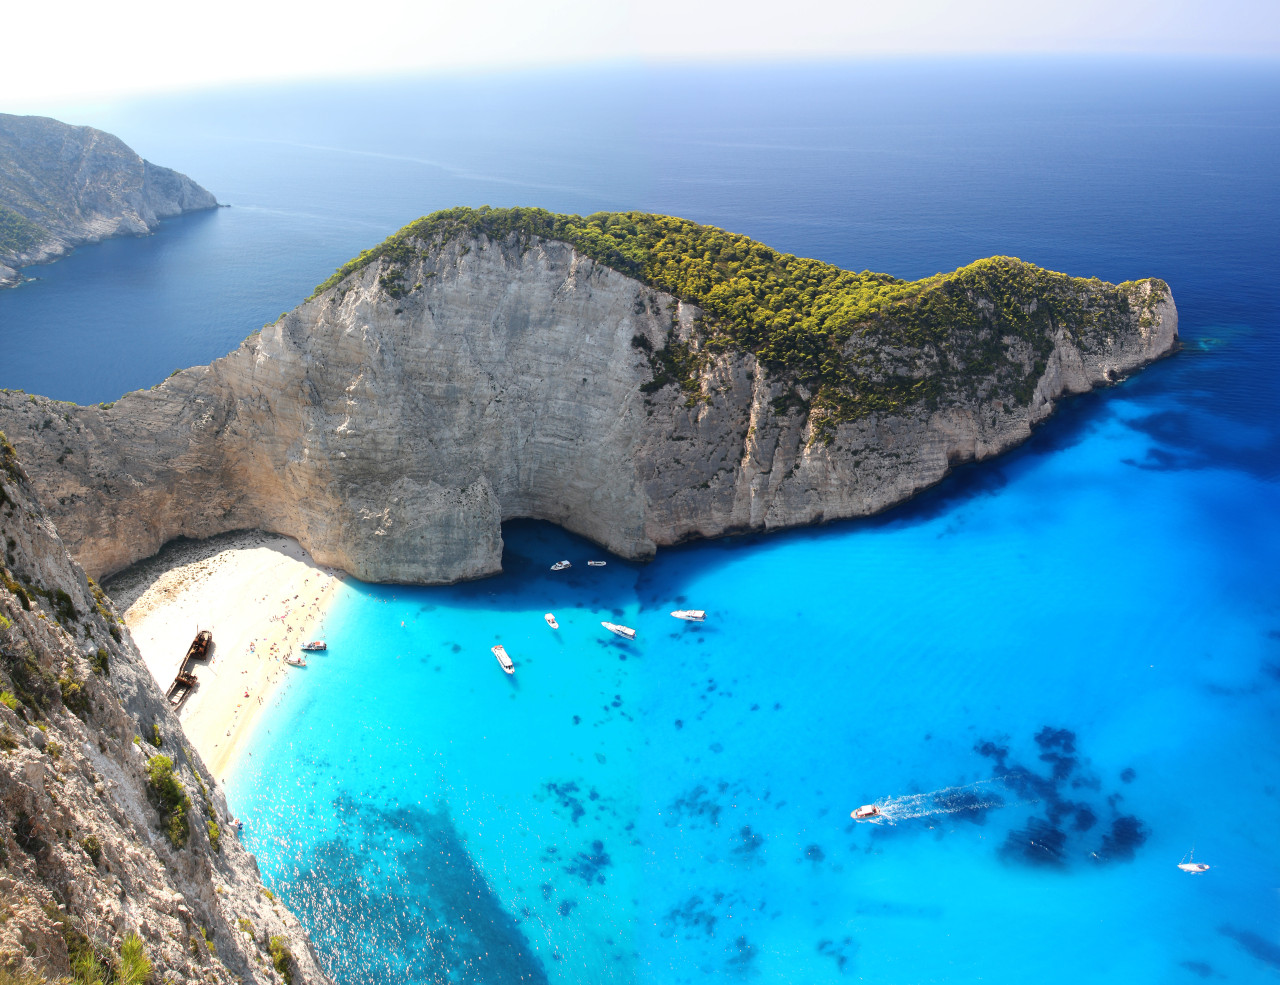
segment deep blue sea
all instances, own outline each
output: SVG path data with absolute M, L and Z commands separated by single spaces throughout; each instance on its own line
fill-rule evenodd
M 0 299 L 0 384 L 79 401 L 106 400 L 218 355 L 302 298 L 337 265 L 422 213 L 457 204 L 531 204 L 568 212 L 634 208 L 684 215 L 851 268 L 919 277 L 1000 252 L 1086 277 L 1167 279 L 1179 306 L 1184 351 L 1111 390 L 1070 401 L 1018 452 L 959 472 L 937 489 L 875 520 L 663 550 L 651 565 L 585 566 L 600 551 L 543 523 L 509 523 L 503 576 L 447 589 L 348 585 L 323 626 L 331 647 L 281 693 L 226 790 L 266 879 L 310 927 L 325 964 L 341 983 L 446 982 L 669 983 L 749 979 L 795 983 L 1275 981 L 1280 973 L 1280 317 L 1280 65 L 1052 60 L 1036 62 L 634 68 L 237 91 L 68 109 L 61 116 L 115 132 L 149 158 L 188 173 L 233 207 L 168 222 L 156 236 L 84 248 Z M 850 809 L 878 801 L 892 823 L 851 823 Z M 488 649 L 500 641 L 518 665 L 507 679 Z M 601 619 L 637 628 L 634 644 L 605 633 Z M 1175 867 L 1192 850 L 1211 870 L 1191 876 Z M 669 611 L 705 608 L 706 624 L 681 624 Z

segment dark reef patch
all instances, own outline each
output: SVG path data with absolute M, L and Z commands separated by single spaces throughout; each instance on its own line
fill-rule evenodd
M 1276 969 L 1280 969 L 1280 946 L 1251 931 L 1241 930 L 1225 924 L 1218 928 L 1219 933 L 1235 941 L 1250 955 Z
M 713 937 L 718 917 L 710 905 L 700 895 L 694 895 L 667 911 L 663 920 L 674 927 L 703 932 L 708 937 Z M 663 936 L 670 936 L 670 931 L 666 931 Z
M 838 972 L 843 975 L 849 972 L 851 963 L 858 950 L 858 946 L 852 937 L 846 936 L 838 942 L 828 939 L 820 940 L 816 948 L 819 954 L 832 958 L 836 965 Z
M 681 823 L 681 820 L 708 819 L 713 826 L 717 825 L 723 808 L 709 797 L 709 792 L 705 786 L 699 784 L 671 803 L 668 809 L 667 827 L 671 827 Z
M 1084 769 L 1083 761 L 1077 753 L 1078 736 L 1068 729 L 1044 725 L 1034 736 L 1040 762 L 1048 766 L 1048 776 L 1013 761 L 1007 738 L 981 740 L 974 745 L 974 752 L 995 762 L 993 776 L 1020 800 L 1040 804 L 1044 816 L 1029 818 L 1025 826 L 1010 831 L 1000 849 L 1001 858 L 1034 866 L 1064 867 L 1071 858 L 1088 857 L 1099 863 L 1132 861 L 1150 834 L 1140 818 L 1118 810 L 1124 796 L 1114 790 L 1105 795 L 1105 808 L 1091 799 L 1088 792 L 1102 793 L 1102 780 Z M 1077 837 L 1096 828 L 1106 813 L 1108 826 L 1097 848 L 1091 851 Z M 1119 775 L 1123 784 L 1136 781 L 1136 771 L 1129 767 Z
M 563 867 L 564 873 L 581 878 L 586 886 L 593 883 L 602 884 L 606 881 L 604 871 L 612 865 L 610 855 L 605 851 L 602 840 L 594 840 L 589 851 L 578 852 L 572 861 Z
M 573 781 L 562 783 L 550 781 L 543 784 L 544 794 L 553 797 L 560 807 L 570 811 L 572 822 L 576 825 L 586 811 L 579 796 L 580 789 L 577 783 Z
M 1188 970 L 1202 978 L 1210 978 L 1214 973 L 1212 966 L 1205 962 L 1187 960 L 1179 963 L 1179 966 Z

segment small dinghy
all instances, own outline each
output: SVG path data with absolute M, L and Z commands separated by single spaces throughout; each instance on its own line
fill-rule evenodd
M 594 560 L 590 560 L 587 562 L 588 566 L 599 567 L 606 566 L 607 562 Z
M 309 652 L 319 652 L 327 650 L 327 643 L 323 640 L 315 640 L 301 645 L 301 650 Z
M 301 667 L 306 667 L 307 665 L 305 657 L 298 655 L 288 655 L 284 657 L 284 661 L 289 665 Z
M 636 637 L 636 631 L 628 627 L 610 622 L 602 621 L 601 625 L 613 633 L 625 639 L 633 641 Z
M 670 613 L 672 616 L 683 621 L 696 622 L 704 622 L 706 615 L 705 610 L 677 610 Z
M 567 569 L 571 567 L 571 563 L 567 560 L 562 560 L 553 564 L 550 570 L 555 571 L 559 571 Z
M 500 644 L 492 647 L 491 649 L 498 661 L 504 672 L 509 675 L 514 675 L 514 663 L 506 652 L 504 647 Z
M 548 612 L 544 616 L 545 621 L 550 628 L 558 630 L 559 626 L 557 621 L 553 613 Z
M 872 804 L 870 805 L 864 805 L 852 811 L 850 816 L 855 820 L 862 820 L 880 816 L 882 812 L 877 805 Z

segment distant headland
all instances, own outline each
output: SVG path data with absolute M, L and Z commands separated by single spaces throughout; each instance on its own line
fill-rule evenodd
M 423 217 L 342 267 L 299 307 L 251 335 L 235 353 L 108 404 L 84 408 L 12 392 L 0 393 L 0 425 L 17 447 L 64 542 L 91 575 L 102 577 L 153 554 L 170 539 L 257 528 L 294 537 L 319 561 L 372 581 L 442 583 L 500 571 L 504 519 L 548 519 L 627 557 L 650 557 L 658 546 L 741 531 L 779 529 L 883 511 L 941 480 L 958 463 L 988 458 L 1023 442 L 1063 396 L 1107 385 L 1177 348 L 1177 314 L 1168 285 L 1154 278 L 1116 285 L 1054 273 L 1002 256 L 914 282 L 782 254 L 744 236 L 675 218 L 631 212 L 566 217 L 534 209 L 455 209 Z
M 145 161 L 115 136 L 90 127 L 73 126 L 45 117 L 0 114 L 0 287 L 14 287 L 23 280 L 17 268 L 57 259 L 77 246 L 119 236 L 153 233 L 160 219 L 187 212 L 216 208 L 216 197 L 183 174 Z

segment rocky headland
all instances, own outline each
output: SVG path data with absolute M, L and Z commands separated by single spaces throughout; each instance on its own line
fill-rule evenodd
M 142 660 L 112 603 L 71 559 L 39 503 L 12 446 L 0 434 L 0 528 L 4 543 L 0 587 L 0 976 L 6 981 L 36 983 L 49 980 L 77 982 L 327 983 L 305 932 L 292 914 L 263 887 L 255 860 L 242 848 L 224 797 L 196 752 L 188 748 L 180 724 Z
M 501 568 L 502 521 L 523 516 L 552 521 L 630 559 L 650 557 L 658 546 L 741 531 L 773 530 L 880 512 L 939 482 L 958 463 L 990 458 L 1024 441 L 1064 396 L 1107 385 L 1176 349 L 1177 313 L 1168 286 L 1155 278 L 1115 285 L 1048 272 L 1011 258 L 995 258 L 915 283 L 803 260 L 709 227 L 636 213 L 569 218 L 532 210 L 451 210 L 416 222 L 344 267 L 301 306 L 248 338 L 233 354 L 107 404 L 85 408 L 15 392 L 0 394 L 0 417 L 65 545 L 91 575 L 101 578 L 153 554 L 170 539 L 256 528 L 294 537 L 318 560 L 370 581 L 440 583 L 492 574 Z
M 0 287 L 16 286 L 22 279 L 16 268 L 52 260 L 81 245 L 117 236 L 150 234 L 162 218 L 218 206 L 213 195 L 183 174 L 145 161 L 115 136 L 90 127 L 68 125 L 49 118 L 0 114 Z

